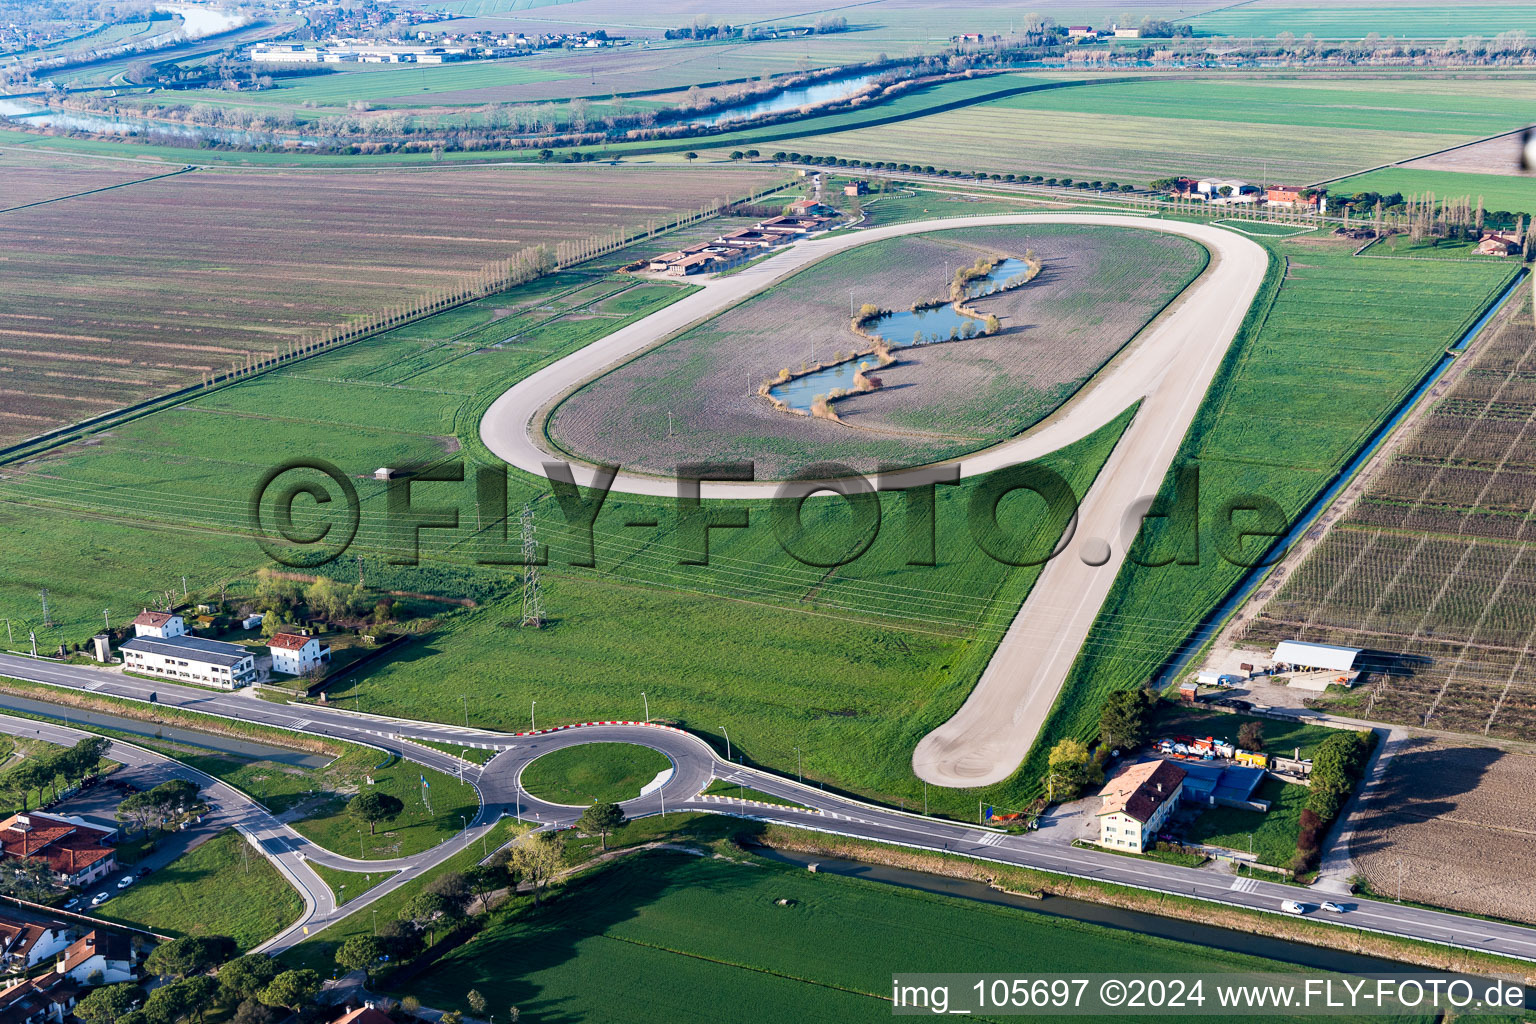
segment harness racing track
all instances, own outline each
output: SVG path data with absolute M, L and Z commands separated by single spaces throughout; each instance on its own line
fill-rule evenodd
M 1269 258 L 1265 249 L 1239 234 L 1207 225 L 1100 214 L 1035 214 L 956 218 L 897 225 L 804 241 L 738 273 L 707 282 L 701 290 L 525 378 L 494 401 L 480 424 L 486 448 L 520 470 L 543 476 L 546 461 L 566 460 L 541 445 L 545 416 L 563 397 L 596 376 L 827 256 L 870 241 L 936 230 L 1016 224 L 1074 224 L 1131 227 L 1183 235 L 1204 245 L 1213 256 L 1205 272 L 1104 371 L 1045 423 L 989 449 L 951 462 L 964 478 L 1035 460 L 1089 435 L 1140 401 L 1139 411 L 1079 507 L 1076 521 L 1029 594 L 971 695 L 953 718 L 922 739 L 913 754 L 916 775 L 934 784 L 957 788 L 989 785 L 1007 779 L 1027 755 L 1120 568 L 1148 499 L 1155 494 L 1262 282 Z M 702 483 L 701 497 L 721 499 L 765 498 L 779 487 L 772 481 Z M 620 472 L 611 487 L 622 493 L 667 497 L 677 494 L 674 479 Z M 577 484 L 591 487 L 596 474 L 593 466 L 572 466 Z M 911 484 L 931 482 L 932 476 L 917 469 L 906 471 Z

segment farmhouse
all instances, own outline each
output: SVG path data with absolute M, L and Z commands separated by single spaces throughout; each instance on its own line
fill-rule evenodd
M 1316 208 L 1325 201 L 1325 191 L 1320 189 L 1311 189 L 1298 186 L 1268 186 L 1265 191 L 1265 201 L 1267 205 L 1294 208 L 1302 206 Z
M 60 881 L 67 885 L 85 886 L 117 870 L 115 852 L 105 845 L 112 833 L 50 815 L 18 813 L 0 822 L 0 852 L 3 856 L 38 860 L 46 864 Z
M 268 644 L 272 659 L 272 670 L 296 676 L 303 675 L 331 660 L 331 647 L 322 645 L 316 637 L 278 631 L 271 639 Z
M 1169 761 L 1157 760 L 1131 766 L 1106 783 L 1100 794 L 1103 804 L 1098 816 L 1101 830 L 1099 844 L 1139 853 L 1149 846 L 1152 838 L 1176 806 L 1183 788 L 1186 773 L 1182 767 Z
M 1097 38 L 1097 30 L 1089 26 L 1067 26 L 1067 33 L 1070 40 L 1091 40 Z
M 1503 256 L 1517 254 L 1522 250 L 1520 237 L 1514 233 L 1491 231 L 1485 230 L 1475 250 L 1478 254 Z
M 843 193 L 845 196 L 854 197 L 868 194 L 870 190 L 867 180 L 859 179 L 848 182 L 843 187 Z
M 1141 34 L 1140 30 L 1135 28 L 1122 28 L 1116 27 L 1114 30 L 1114 37 L 1121 39 L 1135 39 L 1140 38 Z
M 191 636 L 178 636 L 166 639 L 141 636 L 133 638 L 121 645 L 125 669 L 177 680 L 185 680 L 232 689 L 250 684 L 256 676 L 255 655 L 243 646 Z
M 132 621 L 136 637 L 146 636 L 163 639 L 183 636 L 188 632 L 183 618 L 179 615 L 167 612 L 150 611 L 146 608 Z
M 831 207 L 812 199 L 802 199 L 790 202 L 786 208 L 788 215 L 798 217 L 807 216 L 826 217 L 835 215 L 836 211 Z
M 134 952 L 130 939 L 121 933 L 98 930 L 88 932 L 64 950 L 55 964 L 55 972 L 82 984 L 99 974 L 101 983 L 107 984 L 134 980 L 137 976 Z
M 1258 199 L 1258 189 L 1249 183 L 1233 179 L 1213 179 L 1205 178 L 1196 182 L 1196 196 L 1214 204 L 1220 205 L 1256 203 Z

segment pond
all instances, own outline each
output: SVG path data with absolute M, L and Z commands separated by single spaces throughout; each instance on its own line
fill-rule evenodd
M 56 110 L 36 103 L 0 97 L 0 118 L 12 118 L 32 125 L 97 133 L 171 137 L 179 139 L 204 140 L 239 146 L 277 146 L 288 140 L 304 146 L 314 146 L 318 140 L 308 136 L 279 135 L 275 133 L 201 127 L 164 122 L 128 115 L 65 111 Z
M 712 125 L 795 109 L 809 105 L 816 105 L 847 97 L 871 82 L 870 74 L 831 79 L 803 86 L 782 90 L 743 104 L 724 108 L 710 113 L 685 117 L 680 120 L 696 124 Z
M 905 310 L 889 312 L 866 325 L 866 330 L 885 340 L 892 349 L 903 348 L 957 339 L 967 323 L 980 330 L 983 322 L 958 312 L 947 304 L 917 311 Z M 873 354 L 848 359 L 770 387 L 769 395 L 794 411 L 809 413 L 816 397 L 829 395 L 835 390 L 851 391 L 855 384 L 854 379 L 859 369 L 876 370 L 880 361 Z M 1028 264 L 1022 260 L 1010 257 L 999 262 L 988 275 L 973 280 L 967 288 L 967 297 L 980 297 L 1019 283 L 1028 271 Z

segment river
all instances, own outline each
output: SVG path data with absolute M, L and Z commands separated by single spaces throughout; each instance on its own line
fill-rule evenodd
M 729 121 L 746 119 L 769 113 L 777 113 L 825 103 L 851 95 L 869 83 L 873 76 L 865 74 L 831 79 L 811 84 L 778 91 L 761 98 L 708 113 L 685 117 L 680 120 L 693 124 L 714 125 Z

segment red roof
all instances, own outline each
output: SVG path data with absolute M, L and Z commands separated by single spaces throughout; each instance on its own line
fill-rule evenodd
M 349 1012 L 332 1022 L 332 1024 L 393 1024 L 390 1017 L 372 1006 L 365 1005 Z
M 297 651 L 301 649 L 315 638 L 291 633 L 280 632 L 273 635 L 268 643 L 268 647 Z
M 131 961 L 131 944 L 125 936 L 114 932 L 88 932 L 65 949 L 61 955 L 61 963 L 56 966 L 60 973 L 67 973 L 99 954 L 109 961 Z
M 1155 760 L 1130 767 L 1108 782 L 1100 793 L 1104 801 L 1100 816 L 1121 812 L 1142 823 L 1146 823 L 1164 803 L 1173 798 L 1187 773 L 1171 761 Z
M 113 856 L 113 851 L 102 844 L 110 833 L 53 817 L 34 813 L 29 815 L 14 814 L 0 823 L 0 851 L 6 856 L 41 859 L 57 874 L 71 878 L 101 860 Z M 23 828 L 18 820 L 23 817 L 29 818 L 30 828 Z
M 175 617 L 172 613 L 144 610 L 134 619 L 132 624 L 158 628 L 162 627 Z

